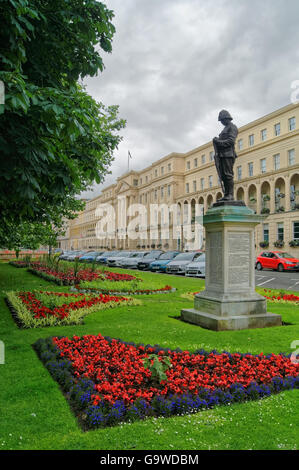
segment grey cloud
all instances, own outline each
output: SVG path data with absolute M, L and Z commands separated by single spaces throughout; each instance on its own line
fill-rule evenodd
M 129 164 L 138 171 L 173 151 L 185 152 L 206 142 L 219 132 L 217 117 L 219 109 L 228 108 L 234 116 L 238 126 L 242 125 L 290 102 L 291 82 L 299 78 L 298 54 L 297 47 L 299 36 L 298 24 L 299 4 L 298 0 L 229 0 L 106 0 L 108 7 L 115 11 L 114 23 L 117 30 L 113 44 L 113 54 L 104 56 L 106 68 L 102 75 L 85 80 L 89 94 L 106 104 L 120 104 L 120 116 L 127 120 L 127 127 L 123 133 L 124 139 L 116 152 L 111 175 L 107 176 L 105 182 L 93 195 L 98 194 L 101 187 L 110 184 L 127 169 L 127 150 L 131 151 L 133 158 Z

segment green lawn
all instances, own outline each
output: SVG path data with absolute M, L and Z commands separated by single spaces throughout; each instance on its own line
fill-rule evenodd
M 0 263 L 0 340 L 5 343 L 5 364 L 0 366 L 1 388 L 0 449 L 94 449 L 98 450 L 127 449 L 163 450 L 240 449 L 296 449 L 298 445 L 299 390 L 289 391 L 258 401 L 219 407 L 195 414 L 169 418 L 157 418 L 94 431 L 82 432 L 61 391 L 37 357 L 31 346 L 38 338 L 59 335 L 71 336 L 97 333 L 140 343 L 158 344 L 164 347 L 186 349 L 193 351 L 199 348 L 257 353 L 294 352 L 290 348 L 291 342 L 299 339 L 299 306 L 268 303 L 268 311 L 281 314 L 286 326 L 273 328 L 232 332 L 213 332 L 177 320 L 182 308 L 192 306 L 192 301 L 180 296 L 185 293 L 200 290 L 204 284 L 202 280 L 158 274 L 142 273 L 143 280 L 163 286 L 168 284 L 177 288 L 177 292 L 136 297 L 143 302 L 140 306 L 124 306 L 89 314 L 84 320 L 84 325 L 21 330 L 17 328 L 4 301 L 4 290 L 30 290 L 37 289 L 68 292 L 70 287 L 59 287 L 30 274 L 24 269 L 18 269 L 5 263 Z M 136 271 L 128 271 L 128 273 L 136 275 Z

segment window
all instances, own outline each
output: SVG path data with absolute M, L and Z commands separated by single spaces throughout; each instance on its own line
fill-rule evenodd
M 198 160 L 196 157 L 194 160 L 194 168 L 197 168 L 198 166 Z
M 249 136 L 249 146 L 253 146 L 254 144 L 254 134 L 250 135 Z
M 280 123 L 278 123 L 274 125 L 274 132 L 275 136 L 279 136 L 281 132 L 281 127 Z
M 194 180 L 193 183 L 193 192 L 196 192 L 197 188 L 196 180 Z
M 161 195 L 162 200 L 164 197 L 164 188 L 163 185 L 160 189 Z
M 299 239 L 299 222 L 294 222 L 293 225 L 293 231 L 294 239 Z
M 243 139 L 239 139 L 238 142 L 238 149 L 241 150 L 243 149 Z
M 267 139 L 267 129 L 263 129 L 262 131 L 261 129 L 261 140 L 264 141 Z
M 186 183 L 186 193 L 189 193 L 189 183 Z
M 239 181 L 242 177 L 242 166 L 238 166 L 237 169 L 237 178 Z
M 295 163 L 295 149 L 292 149 L 288 151 L 288 164 L 290 165 L 294 165 Z
M 284 224 L 282 223 L 277 223 L 277 240 L 279 240 L 283 241 L 284 239 Z
M 142 204 L 142 194 L 139 198 L 139 203 Z
M 142 178 L 140 178 L 140 185 L 142 185 Z
M 213 161 L 214 160 L 215 152 L 213 151 L 212 150 L 209 154 L 210 158 L 210 161 Z
M 269 224 L 263 224 L 263 239 L 264 241 L 268 241 L 269 243 Z
M 161 167 L 161 175 L 165 174 L 164 173 L 164 167 Z
M 159 176 L 158 175 L 158 171 L 159 170 L 155 169 L 155 177 Z
M 273 156 L 274 162 L 274 170 L 278 170 L 280 167 L 280 154 L 277 154 Z
M 138 186 L 138 180 L 136 179 L 133 180 L 133 185 L 136 186 Z
M 145 195 L 145 203 L 147 203 L 147 192 Z
M 154 195 L 154 199 L 157 200 L 157 190 L 155 190 Z
M 168 185 L 168 191 L 167 189 L 168 193 L 168 196 L 170 196 L 171 192 L 171 185 Z
M 209 187 L 211 188 L 213 185 L 213 176 L 209 176 Z
M 261 169 L 261 173 L 265 173 L 266 171 L 266 160 L 265 158 L 260 160 Z
M 189 170 L 190 170 L 191 167 L 190 162 L 191 161 L 188 161 L 186 166 L 188 171 Z
M 249 162 L 251 163 L 248 163 L 248 173 L 249 177 L 252 177 L 253 175 L 253 162 Z
M 296 127 L 296 119 L 297 118 L 293 117 L 289 119 L 288 122 L 289 131 L 293 131 Z
M 148 181 L 148 176 L 146 176 L 145 178 L 146 184 Z
M 201 178 L 200 183 L 201 190 L 204 190 L 204 178 Z
M 171 169 L 171 163 L 169 163 L 168 166 L 168 170 L 170 173 Z
M 206 156 L 204 155 L 203 154 L 201 158 L 202 164 L 205 164 L 206 160 Z

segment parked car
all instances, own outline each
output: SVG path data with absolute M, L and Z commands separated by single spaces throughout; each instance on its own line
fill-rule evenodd
M 205 253 L 202 253 L 201 255 L 196 258 L 193 262 L 189 263 L 186 267 L 185 276 L 196 277 L 205 277 Z
M 120 251 L 106 251 L 96 258 L 96 262 L 104 264 L 106 264 L 108 258 L 113 256 L 117 256 L 118 253 L 120 253 Z
M 116 267 L 121 265 L 119 264 L 122 259 L 129 257 L 136 252 L 128 251 L 121 251 L 123 252 L 119 252 L 117 256 L 113 256 L 108 258 L 107 261 L 107 265 L 111 267 L 116 266 Z
M 286 252 L 278 251 L 264 251 L 257 257 L 256 262 L 256 270 L 269 269 L 276 270 L 280 272 L 294 270 L 299 271 L 299 259 L 290 254 Z
M 138 252 L 132 253 L 132 255 L 128 257 L 122 259 L 119 264 L 123 268 L 136 269 L 139 261 L 143 261 L 141 260 L 150 252 L 146 251 L 144 252 Z
M 77 258 L 79 258 L 87 253 L 86 250 L 82 250 L 82 251 L 73 252 L 72 254 L 68 255 L 67 260 L 68 261 L 73 261 Z
M 64 251 L 59 257 L 60 260 L 66 260 L 69 255 L 73 253 L 73 251 Z
M 137 269 L 142 270 L 149 270 L 152 262 L 160 257 L 164 252 L 160 250 L 153 250 L 145 256 L 142 260 L 138 262 L 137 267 Z
M 185 274 L 186 268 L 188 264 L 192 262 L 202 254 L 202 252 L 184 252 L 186 253 L 181 253 L 178 255 L 171 261 L 167 264 L 166 268 L 166 272 L 170 274 Z
M 159 271 L 166 272 L 166 268 L 167 264 L 175 258 L 181 252 L 175 251 L 171 251 L 169 252 L 163 253 L 157 260 L 153 261 L 150 265 L 150 270 L 154 272 L 155 271 Z
M 103 254 L 103 252 L 94 251 L 90 251 L 92 252 L 89 252 L 80 257 L 79 261 L 82 262 L 91 262 L 95 261 L 97 257 Z

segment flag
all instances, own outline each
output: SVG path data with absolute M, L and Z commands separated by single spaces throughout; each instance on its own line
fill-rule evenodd
M 130 151 L 128 151 L 128 157 L 132 159 L 132 157 Z

